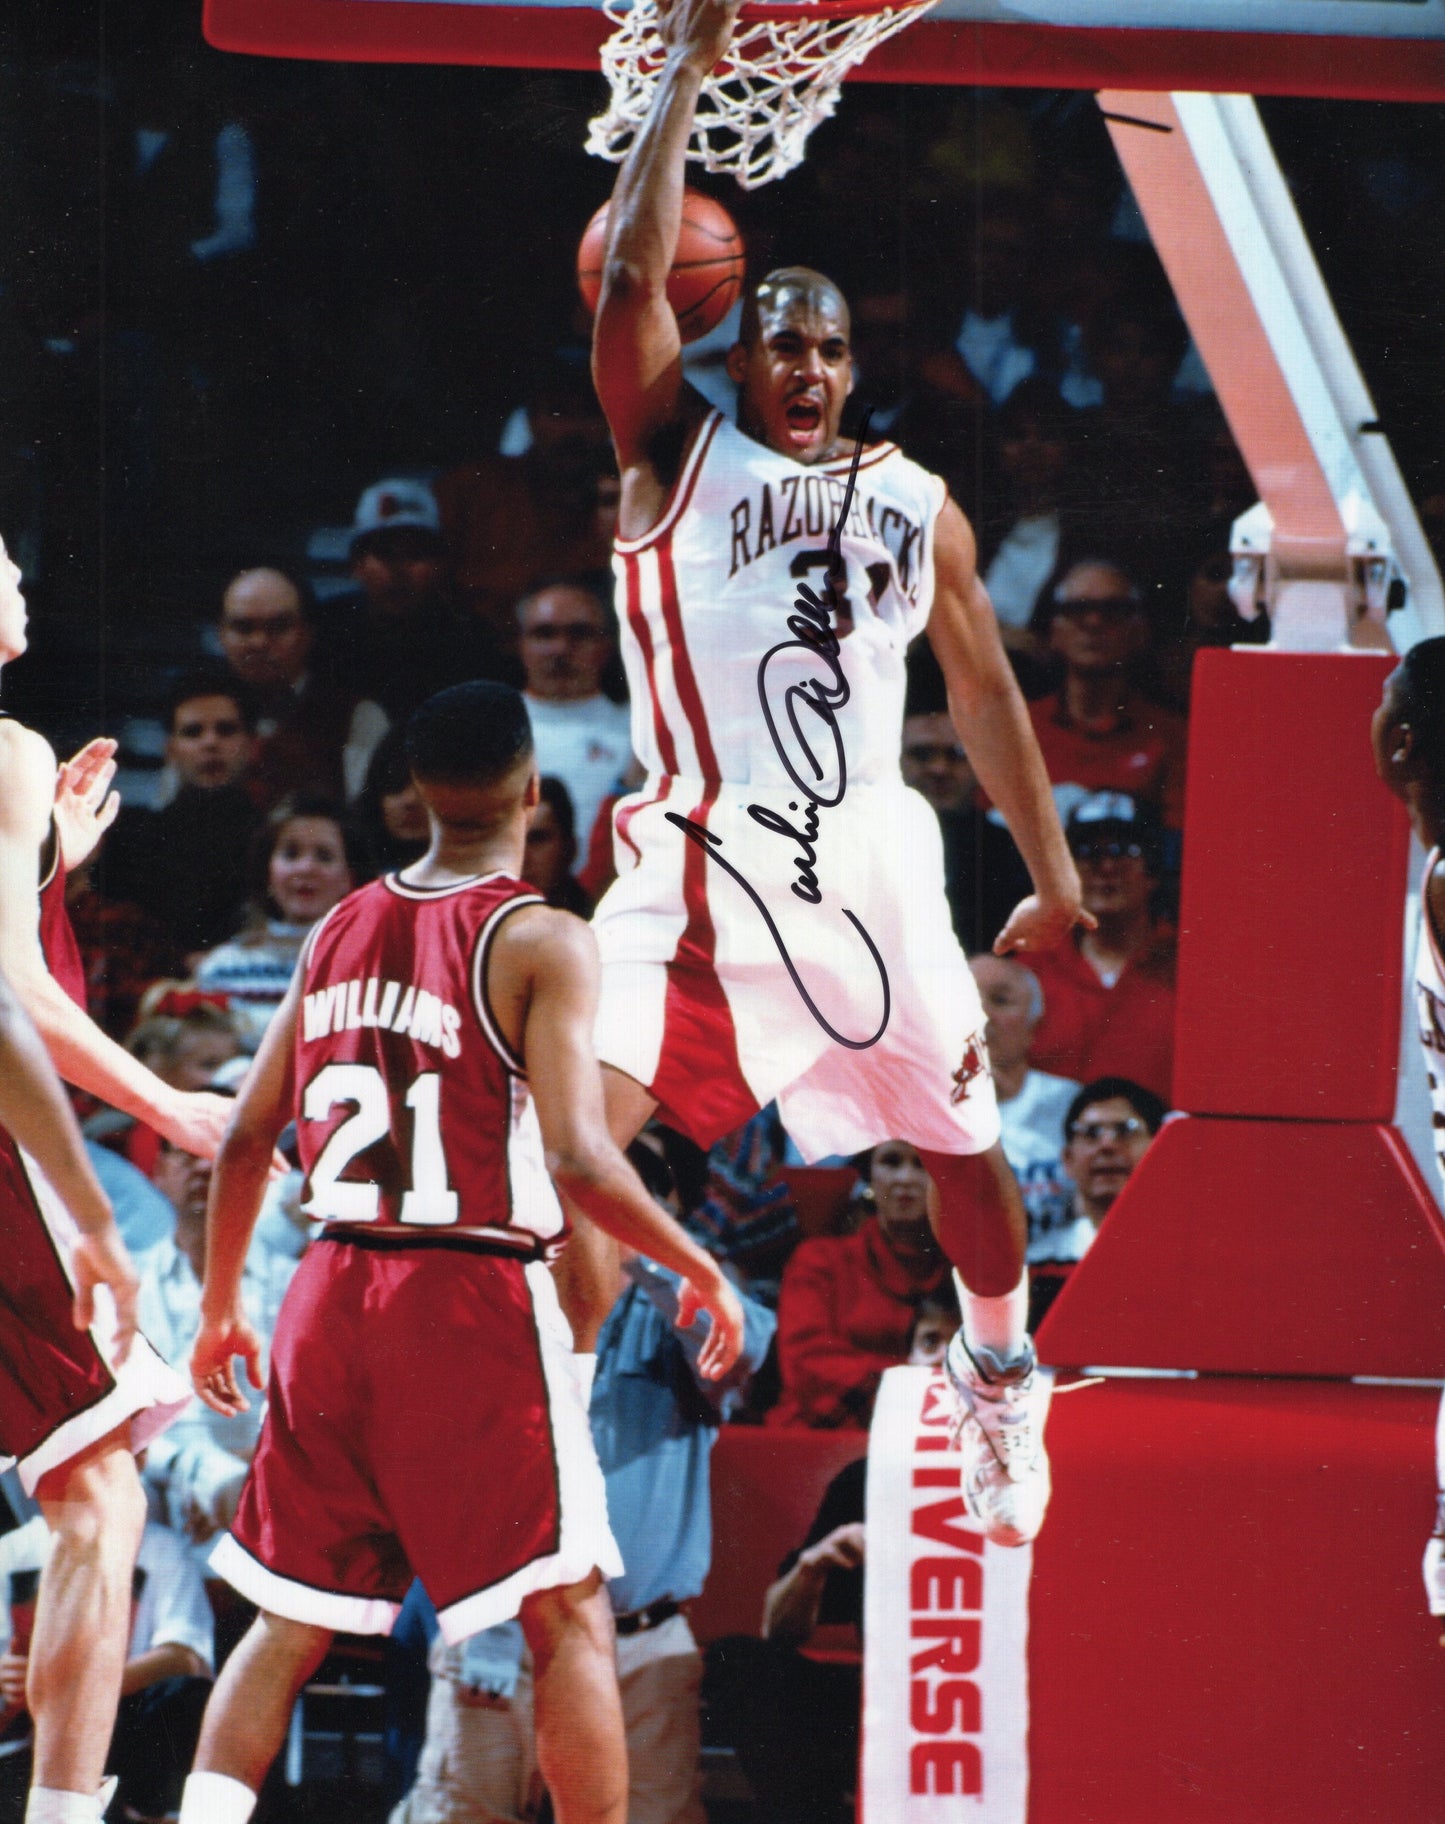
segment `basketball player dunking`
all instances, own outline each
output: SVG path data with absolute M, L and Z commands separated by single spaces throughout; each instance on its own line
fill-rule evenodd
M 146 1509 L 132 1454 L 188 1403 L 189 1389 L 133 1331 L 134 1276 L 124 1250 L 93 1198 L 78 1209 L 75 1186 L 50 1183 L 38 1148 L 0 1133 L 0 1231 L 5 1237 L 3 1284 L 4 1348 L 0 1355 L 0 1459 L 17 1458 L 23 1483 L 38 1499 L 54 1541 L 41 1586 L 26 1678 L 36 1743 L 27 1824 L 89 1824 L 100 1816 L 97 1795 L 115 1715 L 129 1630 L 131 1574 Z M 185 1150 L 210 1157 L 216 1150 L 231 1105 L 220 1097 L 172 1090 L 100 1031 L 84 1012 L 84 975 L 63 906 L 65 872 L 86 857 L 114 815 L 112 742 L 93 742 L 63 768 L 42 736 L 0 716 L 0 965 L 62 1077 L 154 1127 Z M 0 542 L 0 666 L 21 656 L 28 645 L 19 570 Z
M 705 1146 L 772 1099 L 806 1157 L 853 1152 L 894 1137 L 916 1145 L 941 1195 L 935 1227 L 963 1282 L 964 1325 L 948 1359 L 964 1412 L 965 1498 L 992 1539 L 1019 1544 L 1037 1533 L 1049 1489 L 1041 1432 L 1049 1392 L 1026 1334 L 1025 1213 L 1002 1149 L 977 993 L 949 924 L 936 819 L 899 776 L 906 647 L 925 627 L 947 680 L 951 710 L 981 780 L 1006 817 L 1036 885 L 999 936 L 1000 951 L 1048 949 L 1086 917 L 1038 748 L 975 568 L 974 536 L 943 484 L 885 442 L 857 450 L 838 430 L 852 379 L 848 308 L 836 285 L 810 269 L 782 268 L 745 293 L 742 338 L 727 360 L 740 400 L 734 427 L 683 381 L 679 333 L 663 289 L 679 233 L 686 147 L 702 78 L 728 46 L 737 0 L 675 0 L 663 23 L 669 54 L 650 111 L 615 182 L 593 350 L 594 379 L 614 437 L 623 482 L 615 566 L 637 753 L 649 770 L 643 791 L 619 805 L 614 834 L 620 877 L 595 914 L 604 975 L 598 1038 L 614 1137 L 625 1144 L 655 1109 Z
M 212 1562 L 262 1613 L 227 1664 L 210 1702 L 181 1813 L 184 1824 L 245 1824 L 298 1693 L 337 1630 L 387 1632 L 414 1573 L 430 1592 L 449 1644 L 518 1614 L 534 1657 L 538 1759 L 561 1824 L 623 1824 L 629 1782 L 604 1575 L 620 1574 L 579 1371 L 545 1261 L 566 1235 L 555 1184 L 602 1230 L 686 1277 L 683 1318 L 712 1312 L 702 1371 L 723 1374 L 742 1346 L 742 1307 L 716 1265 L 659 1209 L 609 1137 L 592 1041 L 597 971 L 595 941 L 579 918 L 550 908 L 518 878 L 538 784 L 524 700 L 507 686 L 473 682 L 434 696 L 408 724 L 407 758 L 431 819 L 432 846 L 420 862 L 348 896 L 317 929 L 240 1095 L 212 1185 L 202 1323 L 191 1363 L 196 1390 L 219 1412 L 244 1411 L 232 1360 L 239 1353 L 259 1385 L 259 1342 L 241 1312 L 240 1277 L 273 1142 L 295 1109 L 309 1215 L 326 1225 L 292 1281 L 275 1335 L 267 1416 L 233 1530 Z
M 1420 641 L 1388 677 L 1371 728 L 1375 765 L 1382 782 L 1405 803 L 1416 836 L 1429 852 L 1421 895 L 1421 926 L 1415 972 L 1416 1009 L 1433 1110 L 1437 1162 L 1445 1191 L 1445 874 L 1440 850 L 1445 843 L 1445 636 Z M 1443 1394 L 1437 1425 L 1437 1521 L 1423 1562 L 1430 1613 L 1445 1620 L 1445 1398 Z

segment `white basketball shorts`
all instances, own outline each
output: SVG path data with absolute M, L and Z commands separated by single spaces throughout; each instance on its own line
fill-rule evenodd
M 807 1159 L 855 1152 L 893 1137 L 944 1154 L 977 1154 L 999 1139 L 999 1119 L 983 1041 L 984 1020 L 976 987 L 950 923 L 937 819 L 925 799 L 899 782 L 849 786 L 841 805 L 813 810 L 799 794 L 674 778 L 654 781 L 618 806 L 614 830 L 619 875 L 593 917 L 604 969 L 596 1042 L 599 1057 L 650 1089 L 664 1118 L 706 1147 L 775 1099 L 785 1126 Z

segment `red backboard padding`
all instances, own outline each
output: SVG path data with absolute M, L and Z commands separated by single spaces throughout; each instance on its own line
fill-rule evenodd
M 1062 29 L 1034 24 L 980 24 L 925 20 L 878 50 L 854 75 L 862 80 L 1075 88 L 1187 89 L 1297 95 L 1354 96 L 1385 100 L 1431 100 L 1445 95 L 1445 45 L 1423 40 L 1357 39 L 1200 31 Z M 225 50 L 339 61 L 419 62 L 594 70 L 608 25 L 598 8 L 435 4 L 404 0 L 205 0 L 204 29 L 208 42 Z
M 1196 662 L 1191 712 L 1177 996 L 1174 1101 L 1192 1113 L 1389 1121 L 1395 1108 L 1408 826 L 1403 812 L 1375 779 L 1368 740 L 1369 721 L 1393 659 L 1361 654 L 1327 655 L 1222 650 L 1202 652 Z
M 1055 1479 L 1052 1507 L 1035 1551 L 1030 1611 L 1030 1824 L 1423 1824 L 1445 1817 L 1445 1660 L 1426 1612 L 1419 1566 L 1433 1510 L 1432 1432 L 1439 1390 L 1213 1381 L 1190 1383 L 1113 1382 L 1055 1400 L 1047 1426 Z
M 715 1443 L 712 1464 L 713 1563 L 702 1597 L 691 1607 L 690 1620 L 695 1634 L 703 1642 L 731 1633 L 759 1634 L 763 1598 L 785 1554 L 800 1545 L 814 1519 L 827 1485 L 846 1465 L 867 1454 L 867 1434 L 862 1431 L 778 1429 L 749 1426 L 723 1426 Z
M 1445 1224 L 1399 1133 L 1376 1125 L 1183 1118 L 1165 1125 L 1038 1331 L 1041 1358 L 1060 1367 L 1094 1364 L 1285 1376 L 1445 1376 Z

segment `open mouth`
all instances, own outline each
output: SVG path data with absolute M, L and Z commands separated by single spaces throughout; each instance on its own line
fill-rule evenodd
M 823 411 L 820 402 L 809 396 L 800 396 L 790 401 L 785 410 L 785 419 L 790 432 L 797 441 L 805 441 L 816 434 L 823 422 Z

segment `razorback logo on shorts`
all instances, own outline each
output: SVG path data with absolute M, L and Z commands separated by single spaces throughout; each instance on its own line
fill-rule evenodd
M 966 1098 L 974 1081 L 980 1077 L 990 1075 L 990 1068 L 986 1048 L 981 1034 L 974 1034 L 967 1042 L 961 1063 L 952 1076 L 954 1087 L 950 1095 L 950 1103 L 956 1105 Z

